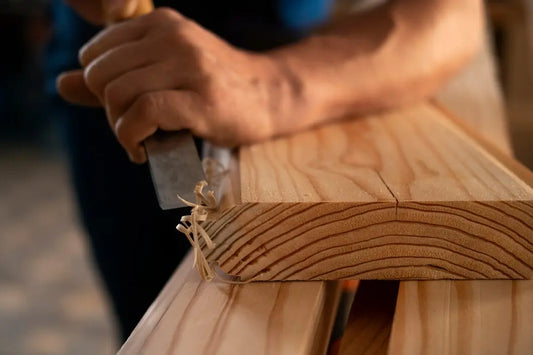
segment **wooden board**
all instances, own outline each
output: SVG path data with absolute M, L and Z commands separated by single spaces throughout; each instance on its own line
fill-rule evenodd
M 533 353 L 533 325 L 529 320 L 533 311 L 533 281 L 405 281 L 400 283 L 400 287 L 389 350 L 389 354 L 507 354 L 528 355 Z M 458 124 L 487 151 L 518 176 L 529 184 L 533 184 L 530 172 L 515 161 L 508 158 L 511 154 L 509 136 L 506 129 L 506 121 L 503 112 L 503 102 L 498 85 L 495 79 L 494 68 L 489 51 L 485 50 L 466 71 L 468 73 L 454 80 L 438 97 L 439 106 L 452 121 Z
M 462 71 L 448 82 L 435 96 L 435 100 L 471 127 L 475 128 L 478 133 L 498 146 L 505 153 L 511 156 L 511 147 L 509 130 L 507 121 L 505 117 L 505 106 L 501 89 L 498 83 L 497 67 L 495 64 L 494 51 L 491 47 L 490 39 L 487 38 L 482 49 Z
M 442 111 L 428 103 L 390 113 L 331 125 L 286 138 L 244 148 L 240 152 L 240 172 L 233 171 L 233 199 L 213 221 L 207 224 L 206 229 L 218 246 L 213 250 L 203 249 L 209 260 L 218 262 L 224 272 L 246 279 L 267 280 L 320 280 L 349 278 L 370 279 L 480 279 L 531 278 L 533 274 L 533 190 L 528 184 L 450 121 Z
M 286 355 L 301 354 L 323 354 L 327 345 L 340 289 L 335 282 L 256 283 L 243 285 L 233 285 L 214 281 L 210 283 L 200 280 L 197 271 L 191 268 L 192 259 L 190 254 L 178 269 L 119 352 L 119 354 L 231 354 L 259 354 Z
M 393 281 L 383 281 L 368 280 L 361 281 L 356 293 L 346 328 L 340 344 L 339 355 L 374 355 L 387 354 L 392 323 L 394 313 L 399 282 Z
M 425 354 L 501 354 L 528 355 L 533 352 L 533 328 L 531 324 L 533 313 L 533 281 L 496 281 L 456 281 L 420 282 L 401 282 L 389 349 L 389 355 L 406 354 L 410 355 Z

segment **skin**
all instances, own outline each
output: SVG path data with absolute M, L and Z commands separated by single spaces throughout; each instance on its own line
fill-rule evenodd
M 151 0 L 75 0 L 63 0 L 71 7 L 83 18 L 87 21 L 95 25 L 102 25 L 117 22 L 134 17 L 140 14 L 149 12 L 154 8 Z
M 297 43 L 262 53 L 251 53 L 232 46 L 174 10 L 162 8 L 140 17 L 107 27 L 84 46 L 79 55 L 83 70 L 66 73 L 58 79 L 59 92 L 68 101 L 79 104 L 104 107 L 111 127 L 133 162 L 142 163 L 147 160 L 141 143 L 158 129 L 169 130 L 190 129 L 193 133 L 218 145 L 231 146 L 251 143 L 295 132 L 352 115 L 359 115 L 407 104 L 430 96 L 476 52 L 481 42 L 483 23 L 481 0 L 458 1 L 454 0 L 395 0 L 364 14 L 355 14 Z M 90 17 L 95 22 L 103 19 Z

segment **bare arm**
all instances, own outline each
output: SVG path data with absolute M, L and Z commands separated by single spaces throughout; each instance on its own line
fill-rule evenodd
M 169 130 L 190 129 L 197 135 L 221 145 L 230 146 L 254 142 L 297 131 L 351 114 L 361 114 L 405 104 L 429 96 L 470 58 L 480 45 L 483 21 L 481 0 L 396 0 L 366 13 L 353 15 L 323 31 L 297 43 L 264 53 L 252 53 L 235 48 L 173 10 L 165 9 L 107 28 L 89 42 L 80 52 L 80 61 L 85 71 L 63 76 L 58 81 L 59 91 L 66 99 L 76 103 L 100 103 L 105 107 L 110 125 L 133 161 L 144 162 L 146 158 L 140 143 L 158 129 Z
M 291 101 L 279 107 L 288 107 L 293 111 L 288 114 L 294 119 L 286 119 L 284 114 L 279 114 L 280 121 L 274 123 L 277 133 L 286 133 L 350 114 L 361 114 L 389 108 L 422 99 L 431 95 L 477 51 L 481 42 L 483 26 L 483 12 L 481 0 L 460 1 L 452 0 L 421 1 L 417 0 L 397 0 L 366 13 L 353 15 L 336 25 L 299 43 L 272 51 L 269 55 L 279 64 L 289 80 L 285 88 L 285 100 Z

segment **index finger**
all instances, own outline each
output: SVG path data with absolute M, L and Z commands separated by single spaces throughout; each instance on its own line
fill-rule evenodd
M 101 31 L 81 48 L 79 52 L 79 60 L 82 66 L 85 67 L 98 57 L 107 51 L 119 45 L 127 42 L 136 41 L 142 38 L 145 34 L 147 30 L 147 25 L 143 15 L 142 17 L 113 25 Z

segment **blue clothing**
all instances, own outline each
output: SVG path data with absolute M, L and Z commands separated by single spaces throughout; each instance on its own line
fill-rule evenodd
M 48 75 L 48 92 L 55 97 L 56 116 L 62 117 L 74 186 L 79 203 L 82 220 L 87 230 L 95 259 L 109 293 L 120 326 L 122 337 L 127 337 L 158 293 L 189 248 L 187 239 L 176 231 L 175 227 L 184 211 L 162 211 L 158 206 L 147 165 L 139 166 L 129 162 L 126 155 L 109 128 L 102 109 L 91 109 L 70 105 L 58 99 L 55 93 L 55 79 L 60 72 L 79 67 L 77 60 L 77 51 L 98 29 L 85 23 L 60 0 L 54 0 L 55 37 L 51 44 L 47 63 Z M 180 0 L 176 1 L 156 1 L 156 5 L 176 5 L 175 8 L 236 46 L 253 50 L 263 50 L 291 42 L 301 37 L 313 26 L 327 18 L 329 0 L 290 0 L 218 1 Z

